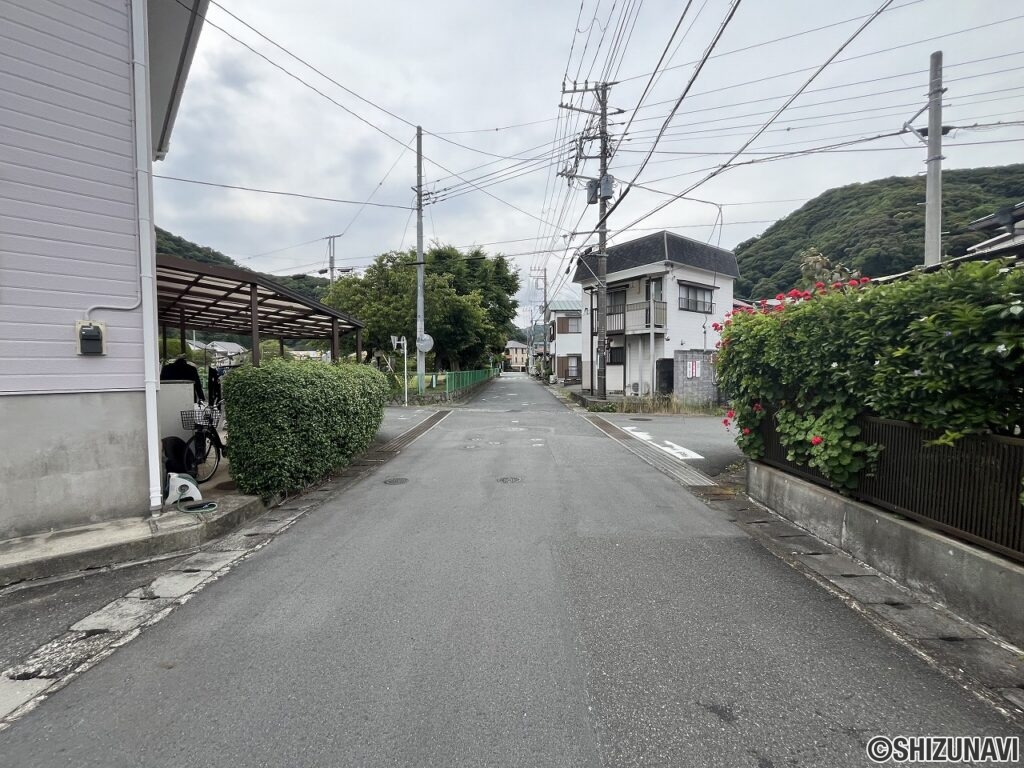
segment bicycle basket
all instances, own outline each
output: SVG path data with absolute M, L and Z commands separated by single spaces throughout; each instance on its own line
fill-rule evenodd
M 218 409 L 208 406 L 198 411 L 190 410 L 180 412 L 182 425 L 186 429 L 194 429 L 198 426 L 215 427 L 219 425 L 221 418 L 221 413 Z

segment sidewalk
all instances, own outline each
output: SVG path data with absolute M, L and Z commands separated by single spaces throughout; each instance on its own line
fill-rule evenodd
M 223 535 L 267 510 L 267 506 L 257 497 L 238 494 L 228 472 L 228 461 L 225 456 L 214 477 L 200 487 L 205 500 L 216 501 L 217 510 L 207 513 L 179 512 L 173 508 L 158 517 L 142 517 L 114 520 L 0 541 L 0 589 L 15 583 L 59 575 L 193 549 L 210 540 Z M 385 417 L 373 446 L 384 444 L 419 424 L 433 412 L 429 408 L 385 408 Z

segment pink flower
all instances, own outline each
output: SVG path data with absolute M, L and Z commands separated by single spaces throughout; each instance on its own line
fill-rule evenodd
M 780 293 L 778 294 L 777 294 L 775 298 L 780 301 L 784 300 L 786 298 L 784 293 Z
M 861 284 L 866 284 L 871 282 L 871 278 L 867 277 L 863 277 L 859 280 Z
M 757 412 L 761 412 L 763 411 L 763 407 L 759 402 L 755 402 L 752 407 L 753 411 Z
M 859 283 L 856 279 L 852 279 L 848 281 L 847 285 L 851 287 L 859 287 Z
M 746 427 L 745 426 L 742 430 L 743 435 L 749 435 L 751 432 L 750 428 Z
M 811 442 L 812 446 L 816 446 L 824 442 L 823 437 L 815 435 L 811 440 Z
M 842 283 L 840 282 L 834 282 L 831 287 L 834 289 L 839 289 L 843 287 Z
M 722 330 L 723 326 L 717 322 L 714 322 L 712 325 L 713 330 L 717 332 Z
M 815 288 L 821 290 L 825 289 L 826 287 L 825 283 L 819 281 L 815 283 Z
M 727 418 L 731 419 L 735 418 L 735 413 L 733 410 L 729 410 L 726 415 L 727 415 Z
M 724 418 L 722 422 L 724 426 L 728 428 L 730 425 L 730 421 L 728 418 Z

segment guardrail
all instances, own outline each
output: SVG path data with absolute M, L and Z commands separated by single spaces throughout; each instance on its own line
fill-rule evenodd
M 967 436 L 950 445 L 927 445 L 942 433 L 902 421 L 865 417 L 859 421 L 862 431 L 859 439 L 882 447 L 876 470 L 870 474 L 862 473 L 852 497 L 899 514 L 1019 561 L 1024 561 L 1024 508 L 1020 497 L 1024 487 L 1024 439 L 999 436 Z M 788 461 L 786 449 L 780 444 L 772 418 L 765 418 L 761 425 L 765 446 L 764 462 L 818 484 L 828 486 L 828 482 L 815 470 Z

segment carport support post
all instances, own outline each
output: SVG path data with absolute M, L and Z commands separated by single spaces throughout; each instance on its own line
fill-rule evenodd
M 179 354 L 187 354 L 187 336 L 186 332 L 184 310 L 179 310 Z
M 161 326 L 162 336 L 162 357 L 165 362 L 167 359 L 167 344 L 168 340 L 167 335 L 167 328 L 166 324 Z
M 258 367 L 260 363 L 260 346 L 258 308 L 258 296 L 257 285 L 251 282 L 250 287 L 251 332 L 252 352 L 251 353 L 253 366 Z
M 331 358 L 332 364 L 338 364 L 340 361 L 340 343 L 338 319 L 332 317 L 331 322 L 332 331 L 331 338 Z
M 283 359 L 285 355 L 285 344 L 283 338 L 279 338 L 279 349 L 280 357 Z
M 362 335 L 362 329 L 357 327 L 356 332 L 356 341 L 357 363 L 363 363 Z

